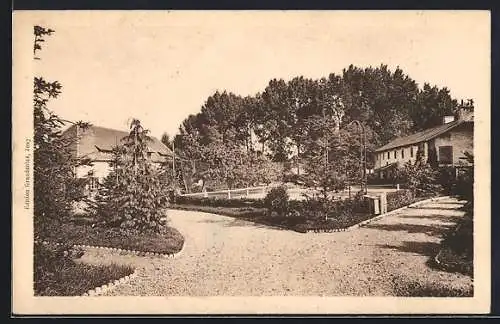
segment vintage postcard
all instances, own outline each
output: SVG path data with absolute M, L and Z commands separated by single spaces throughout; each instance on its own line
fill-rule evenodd
M 488 314 L 490 307 L 490 13 L 486 11 L 17 11 L 13 13 L 13 314 L 297 314 Z

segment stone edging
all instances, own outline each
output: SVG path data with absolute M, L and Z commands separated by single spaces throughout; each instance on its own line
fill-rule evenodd
M 115 280 L 96 288 L 88 290 L 88 292 L 84 293 L 81 297 L 94 296 L 98 296 L 113 289 L 114 288 L 119 285 L 125 283 L 129 281 L 137 276 L 137 270 L 136 270 L 131 274 L 126 276 Z
M 115 251 L 120 252 L 124 252 L 140 256 L 157 256 L 167 258 L 172 258 L 180 256 L 178 255 L 182 252 L 182 248 L 179 252 L 173 253 L 164 253 L 148 252 L 133 250 L 129 250 L 125 249 L 108 247 L 102 246 L 82 245 L 78 244 L 74 244 L 73 247 L 77 247 L 87 249 L 95 249 Z M 45 241 L 42 241 L 43 244 L 53 244 L 57 246 L 64 245 L 61 243 L 57 243 Z
M 361 227 L 374 221 L 378 220 L 383 217 L 393 215 L 398 213 L 409 208 L 411 208 L 419 206 L 419 205 L 434 201 L 438 201 L 443 199 L 450 198 L 450 196 L 442 196 L 438 197 L 435 197 L 419 201 L 388 212 L 369 219 L 361 222 L 357 224 L 351 226 L 346 229 L 350 230 L 356 228 Z
M 415 207 L 428 202 L 442 200 L 440 199 L 450 198 L 450 196 L 441 196 L 427 199 L 413 203 L 408 205 L 391 211 L 374 217 L 361 222 L 342 229 L 328 229 L 324 230 L 320 229 L 313 229 L 307 230 L 307 233 L 313 232 L 317 233 L 322 232 L 341 232 L 350 231 L 357 228 L 361 227 L 372 222 L 380 219 L 383 217 L 392 215 L 400 212 L 408 208 Z

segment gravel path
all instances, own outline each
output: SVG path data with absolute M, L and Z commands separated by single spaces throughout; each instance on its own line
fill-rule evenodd
M 427 265 L 428 260 L 438 252 L 441 234 L 463 216 L 463 212 L 455 210 L 463 204 L 454 199 L 450 198 L 384 217 L 361 228 L 348 232 L 303 234 L 268 227 L 213 214 L 175 210 L 169 211 L 171 225 L 177 228 L 185 237 L 185 247 L 179 256 L 173 259 L 120 255 L 115 252 L 96 250 L 87 252 L 83 257 L 86 262 L 103 263 L 115 262 L 132 264 L 139 269 L 138 277 L 109 291 L 106 295 L 195 296 L 250 296 L 311 295 L 320 296 L 353 295 L 362 296 L 373 295 L 384 296 L 393 295 L 392 281 L 394 277 L 410 281 L 437 283 L 452 287 L 465 287 L 472 284 L 472 278 L 463 275 L 448 273 L 434 269 Z

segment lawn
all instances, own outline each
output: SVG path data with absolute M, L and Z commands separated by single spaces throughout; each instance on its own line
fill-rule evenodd
M 297 216 L 270 216 L 266 208 L 246 207 L 218 207 L 195 205 L 187 204 L 185 205 L 173 204 L 168 207 L 173 209 L 203 212 L 238 218 L 269 226 L 272 226 L 302 232 L 321 230 L 325 231 L 343 229 L 375 216 L 368 213 L 353 213 L 341 216 L 335 219 L 330 217 L 327 221 L 323 218 L 312 215 L 312 212 L 303 210 L 297 212 Z M 301 204 L 297 203 L 297 205 L 304 206 Z
M 52 229 L 45 234 L 44 240 L 56 243 L 70 243 L 76 245 L 84 245 L 99 246 L 132 250 L 143 252 L 151 252 L 165 254 L 170 254 L 178 252 L 182 249 L 184 242 L 183 236 L 174 228 L 170 227 L 166 227 L 162 233 L 143 233 L 129 230 L 125 231 L 119 228 L 114 228 L 94 227 L 90 224 L 86 222 L 85 223 L 65 222 L 52 227 Z
M 79 256 L 71 256 L 67 254 L 71 247 L 56 247 L 51 245 L 35 244 L 34 265 L 35 265 L 34 278 L 34 288 L 36 296 L 80 296 L 88 291 L 122 278 L 133 273 L 134 269 L 129 266 L 118 265 L 114 264 L 103 266 L 92 265 L 79 262 L 75 262 Z

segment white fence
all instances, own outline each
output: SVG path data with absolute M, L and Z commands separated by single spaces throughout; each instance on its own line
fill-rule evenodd
M 209 197 L 227 197 L 228 199 L 237 198 L 261 196 L 265 196 L 269 189 L 274 186 L 268 186 L 250 187 L 246 188 L 234 189 L 230 189 L 217 191 L 205 192 L 182 194 L 179 196 Z
M 269 190 L 280 185 L 278 184 L 271 184 L 272 185 L 234 189 L 228 190 L 230 189 L 216 191 L 182 194 L 179 196 L 204 197 L 206 198 L 211 197 L 215 197 L 232 199 L 245 198 L 252 198 L 257 199 L 264 198 Z M 304 194 L 312 195 L 316 190 L 309 188 L 298 188 L 291 186 L 287 186 L 290 199 L 295 200 L 299 200 L 304 199 Z M 395 187 L 391 185 L 387 186 L 368 186 L 368 194 L 377 196 L 383 192 L 389 192 L 399 190 L 399 184 Z M 347 189 L 339 193 L 331 193 L 337 199 L 344 199 L 354 195 L 359 188 L 354 186 L 352 188 L 351 196 Z

